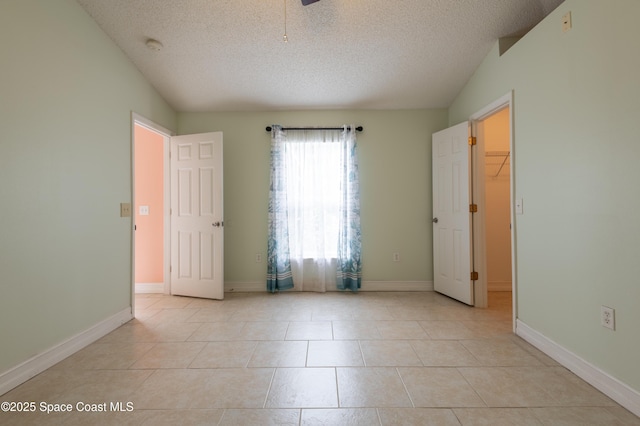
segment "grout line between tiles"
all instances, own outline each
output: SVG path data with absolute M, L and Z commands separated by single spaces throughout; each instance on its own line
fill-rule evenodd
M 338 376 L 337 367 L 334 367 L 335 386 L 336 388 L 336 396 L 337 408 L 341 408 L 340 397 L 340 392 L 338 382 Z
M 275 368 L 273 368 L 273 370 L 270 382 L 265 396 L 262 408 L 264 409 L 266 408 L 266 404 L 268 400 L 269 395 L 271 391 L 277 369 L 277 367 Z
M 416 406 L 407 387 L 403 378 L 399 371 L 399 367 L 395 367 L 396 373 L 399 377 L 403 385 L 403 387 L 412 405 L 412 408 L 416 408 Z

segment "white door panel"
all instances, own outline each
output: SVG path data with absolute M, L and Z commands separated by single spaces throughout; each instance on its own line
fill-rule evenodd
M 432 144 L 433 178 L 433 210 L 434 226 L 433 230 L 434 286 L 435 290 L 470 305 L 474 305 L 473 282 L 470 275 L 472 270 L 471 233 L 471 215 L 469 211 L 470 197 L 470 148 L 468 144 L 468 124 L 466 122 L 433 134 Z
M 221 132 L 172 137 L 171 143 L 171 203 L 172 207 L 171 222 L 171 243 L 172 250 L 171 294 L 216 299 L 224 299 L 223 244 L 224 237 L 223 218 L 223 142 Z

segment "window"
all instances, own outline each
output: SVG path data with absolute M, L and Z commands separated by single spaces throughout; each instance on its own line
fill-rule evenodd
M 284 143 L 286 176 L 287 206 L 289 218 L 290 246 L 291 256 L 295 258 L 331 259 L 337 258 L 338 246 L 340 204 L 341 200 L 340 186 L 340 145 L 339 141 L 301 142 L 296 140 Z
M 295 279 L 299 290 L 304 287 L 318 291 L 325 291 L 327 279 L 335 280 L 337 289 L 358 290 L 361 280 L 359 194 L 355 133 L 353 126 L 337 130 L 284 130 L 279 126 L 273 126 L 271 150 L 271 173 L 269 207 L 269 226 L 267 287 L 270 292 L 293 288 Z

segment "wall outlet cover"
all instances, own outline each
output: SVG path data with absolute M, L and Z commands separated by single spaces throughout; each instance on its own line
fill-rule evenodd
M 615 330 L 615 309 L 602 305 L 601 308 L 601 325 L 612 330 Z

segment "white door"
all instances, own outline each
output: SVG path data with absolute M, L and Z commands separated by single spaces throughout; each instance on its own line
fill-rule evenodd
M 223 219 L 223 138 L 221 132 L 171 137 L 171 294 L 214 299 L 224 299 L 223 249 L 224 226 Z
M 471 279 L 472 261 L 470 197 L 470 147 L 468 142 L 469 132 L 469 123 L 465 122 L 433 134 L 432 142 L 433 180 L 433 242 L 434 290 L 470 305 L 474 304 L 473 282 Z

